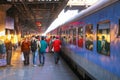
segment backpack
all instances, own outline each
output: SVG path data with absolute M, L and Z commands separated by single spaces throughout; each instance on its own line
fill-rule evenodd
M 37 41 L 33 40 L 35 41 L 31 41 L 31 49 L 32 51 L 36 51 L 37 47 Z

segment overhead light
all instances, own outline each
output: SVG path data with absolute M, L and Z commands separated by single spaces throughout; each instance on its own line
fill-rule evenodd
M 6 1 L 11 2 L 13 0 L 8 0 Z
M 41 27 L 42 25 L 40 21 L 37 21 L 36 24 L 38 27 Z
M 99 0 L 69 0 L 67 4 L 67 5 L 71 7 L 72 6 L 83 6 L 83 5 L 87 6 L 92 5 Z

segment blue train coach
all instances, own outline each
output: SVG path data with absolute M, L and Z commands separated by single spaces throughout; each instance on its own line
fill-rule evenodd
M 103 1 L 92 6 L 83 11 L 82 11 L 76 16 L 72 18 L 63 24 L 53 31 L 49 32 L 51 33 L 56 31 L 56 35 L 60 35 L 64 40 L 65 45 L 62 46 L 62 51 L 65 57 L 69 58 L 67 62 L 71 64 L 79 74 L 81 74 L 83 78 L 84 78 L 88 77 L 89 79 L 102 80 L 120 80 L 120 1 L 118 0 L 103 0 Z

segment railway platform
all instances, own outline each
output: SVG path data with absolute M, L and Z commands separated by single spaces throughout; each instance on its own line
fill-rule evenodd
M 22 61 L 20 59 L 20 55 L 21 51 L 20 48 L 16 48 L 18 49 L 15 51 L 13 51 L 12 60 L 12 66 L 10 66 L 0 67 L 0 80 L 79 80 L 78 78 L 72 71 L 68 66 L 63 60 L 62 57 L 60 60 L 58 64 L 56 64 L 54 63 L 54 59 L 53 54 L 47 53 L 46 54 L 46 60 L 44 66 L 36 66 L 34 67 L 32 63 L 32 54 L 30 54 L 30 65 L 28 66 L 24 66 Z M 39 64 L 39 61 L 36 63 Z

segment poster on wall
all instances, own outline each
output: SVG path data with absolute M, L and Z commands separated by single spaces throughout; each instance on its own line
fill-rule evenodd
M 7 17 L 6 20 L 6 27 L 4 28 L 8 29 L 12 29 L 13 31 L 14 27 L 14 19 L 10 17 Z

